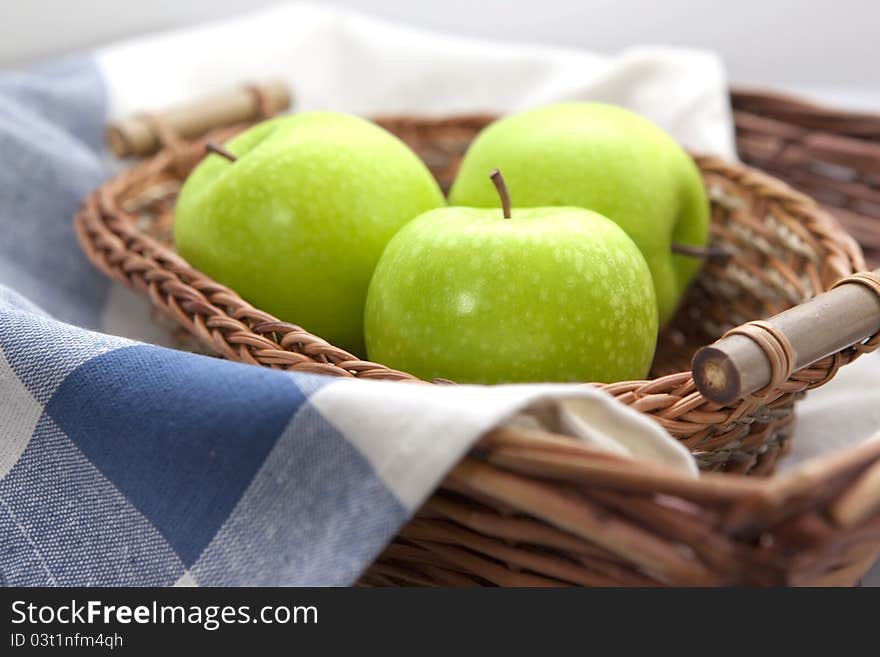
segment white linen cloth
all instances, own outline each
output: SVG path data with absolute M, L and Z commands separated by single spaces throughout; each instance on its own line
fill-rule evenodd
M 700 152 L 735 157 L 732 123 L 724 69 L 717 55 L 704 51 L 662 47 L 635 47 L 612 56 L 583 51 L 540 46 L 494 43 L 437 34 L 400 26 L 348 11 L 292 2 L 237 18 L 111 45 L 96 52 L 108 84 L 110 118 L 167 106 L 245 82 L 273 78 L 286 80 L 295 94 L 297 110 L 335 110 L 365 115 L 412 113 L 437 116 L 469 112 L 506 112 L 566 100 L 601 100 L 625 106 L 655 121 L 686 146 Z

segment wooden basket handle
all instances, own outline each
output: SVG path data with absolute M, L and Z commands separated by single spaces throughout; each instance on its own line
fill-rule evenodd
M 704 397 L 714 402 L 725 405 L 754 394 L 760 395 L 778 388 L 794 373 L 826 357 L 856 345 L 861 345 L 860 351 L 870 351 L 880 346 L 880 269 L 873 272 L 861 272 L 840 280 L 831 290 L 766 320 L 750 322 L 729 331 L 716 343 L 702 348 L 693 356 L 692 369 L 695 384 Z
M 292 101 L 288 85 L 281 81 L 271 81 L 263 83 L 243 86 L 223 93 L 205 97 L 155 113 L 136 115 L 108 125 L 104 136 L 112 152 L 118 157 L 144 157 L 154 153 L 164 146 L 173 146 L 173 142 L 201 137 L 213 129 L 266 119 L 289 108 Z

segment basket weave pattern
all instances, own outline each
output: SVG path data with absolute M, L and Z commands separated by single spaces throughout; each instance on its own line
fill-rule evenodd
M 829 381 L 838 368 L 877 344 L 857 345 L 798 372 L 779 387 L 729 406 L 710 403 L 696 390 L 688 366 L 693 351 L 740 323 L 777 313 L 830 288 L 836 280 L 864 267 L 860 249 L 832 218 L 809 199 L 757 170 L 711 158 L 696 158 L 712 202 L 712 241 L 732 254 L 729 258 L 709 261 L 659 344 L 651 380 L 602 385 L 621 401 L 654 418 L 693 451 L 703 470 L 724 470 L 693 480 L 657 467 L 594 451 L 563 437 L 532 431 L 502 429 L 490 432 L 455 470 L 362 579 L 368 585 L 436 584 L 459 585 L 850 584 L 861 575 L 880 549 L 880 443 L 868 444 L 791 478 L 742 477 L 735 473 L 767 474 L 786 447 L 794 403 L 802 391 Z M 299 327 L 264 313 L 183 261 L 170 247 L 174 203 L 181 181 L 203 156 L 206 139 L 188 144 L 177 143 L 112 180 L 87 198 L 76 218 L 77 235 L 88 258 L 107 275 L 150 297 L 154 306 L 208 352 L 249 364 L 340 376 L 415 381 L 410 375 L 359 359 Z M 467 117 L 453 120 L 380 119 L 381 123 L 410 143 L 447 189 L 467 144 L 489 117 Z M 222 141 L 241 129 L 242 125 L 213 133 L 208 139 Z
M 379 558 L 362 580 L 370 585 L 521 586 L 585 586 L 850 585 L 861 576 L 880 554 L 880 442 L 868 443 L 797 476 L 766 479 L 708 472 L 698 482 L 632 461 L 590 451 L 569 440 L 498 430 L 484 438 L 477 456 L 468 457 L 449 474 L 441 491 L 434 495 Z
M 744 161 L 780 177 L 825 205 L 860 243 L 871 268 L 880 267 L 880 115 L 839 111 L 812 103 L 768 93 L 739 91 L 732 94 L 739 152 Z

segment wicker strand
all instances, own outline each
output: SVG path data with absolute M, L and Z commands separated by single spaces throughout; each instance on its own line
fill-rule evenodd
M 276 114 L 278 110 L 274 105 L 273 101 L 267 90 L 257 85 L 247 85 L 245 89 L 253 96 L 257 112 L 254 118 L 256 122 L 270 118 Z
M 145 113 L 140 116 L 145 123 L 149 125 L 161 149 L 167 149 L 175 155 L 185 149 L 186 145 L 175 132 L 167 125 L 165 121 L 155 114 Z
M 851 283 L 860 284 L 868 288 L 872 291 L 880 298 L 880 276 L 871 271 L 864 271 L 855 273 L 834 283 L 832 289 L 842 285 Z
M 186 161 L 192 157 L 187 142 L 181 139 L 173 129 L 158 115 L 146 113 L 141 117 L 150 128 L 161 149 L 171 157 L 171 167 L 181 175 L 185 175 L 189 167 Z
M 870 271 L 863 271 L 855 273 L 836 282 L 832 288 L 847 284 L 858 284 L 866 287 L 874 293 L 880 302 L 880 275 Z M 880 332 L 868 338 L 866 341 L 857 344 L 852 347 L 853 353 L 851 360 L 854 360 L 863 354 L 872 352 L 880 347 Z
M 767 321 L 755 320 L 729 330 L 722 336 L 722 340 L 732 335 L 741 335 L 750 339 L 759 346 L 766 356 L 771 369 L 770 381 L 767 386 L 751 395 L 757 399 L 763 399 L 767 397 L 789 380 L 794 372 L 795 356 L 793 347 L 785 334 Z

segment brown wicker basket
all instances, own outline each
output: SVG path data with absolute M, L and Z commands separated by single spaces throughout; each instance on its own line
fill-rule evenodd
M 498 430 L 486 435 L 363 578 L 364 584 L 444 584 L 449 585 L 852 584 L 880 552 L 880 443 L 871 443 L 848 453 L 827 458 L 793 476 L 764 479 L 740 475 L 769 473 L 786 448 L 795 400 L 807 389 L 828 381 L 840 366 L 877 345 L 877 340 L 850 348 L 798 372 L 780 386 L 725 407 L 708 401 L 696 390 L 688 365 L 693 352 L 734 326 L 787 309 L 827 289 L 840 278 L 865 267 L 860 249 L 830 216 L 808 198 L 755 169 L 709 157 L 697 157 L 713 206 L 712 241 L 732 253 L 732 257 L 707 263 L 674 322 L 662 334 L 651 380 L 616 383 L 602 386 L 621 401 L 651 416 L 692 450 L 703 469 L 725 471 L 692 480 L 664 469 L 593 451 L 565 437 L 519 430 Z M 170 247 L 173 206 L 181 180 L 202 157 L 207 139 L 185 143 L 176 140 L 154 157 L 128 170 L 88 196 L 76 218 L 76 232 L 89 259 L 109 276 L 150 297 L 155 307 L 178 323 L 210 352 L 245 363 L 349 377 L 412 380 L 409 375 L 358 359 L 300 328 L 264 313 L 184 262 Z M 412 145 L 446 188 L 467 145 L 489 117 L 461 117 L 447 120 L 385 118 L 378 121 Z M 243 127 L 215 131 L 208 139 L 223 140 Z
M 868 264 L 873 268 L 880 265 L 880 114 L 843 112 L 816 104 L 772 93 L 742 90 L 732 93 L 738 152 L 744 161 L 783 179 L 816 199 L 831 211 L 863 247 Z

